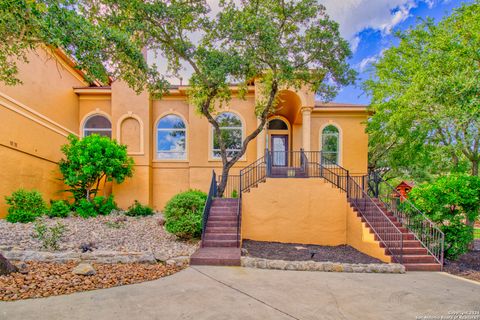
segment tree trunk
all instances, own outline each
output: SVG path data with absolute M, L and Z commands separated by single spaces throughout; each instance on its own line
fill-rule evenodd
M 223 197 L 224 191 L 225 191 L 228 180 L 228 178 L 230 167 L 226 166 L 223 166 L 222 171 L 220 182 L 218 185 L 217 194 L 218 197 Z M 229 196 L 228 194 L 227 197 Z
M 12 264 L 0 253 L 0 275 L 6 275 L 19 270 Z
M 472 168 L 471 172 L 472 176 L 479 176 L 479 162 L 477 161 L 472 161 Z

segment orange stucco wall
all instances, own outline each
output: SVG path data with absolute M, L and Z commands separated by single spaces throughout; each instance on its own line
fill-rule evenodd
M 60 148 L 66 141 L 68 134 L 78 134 L 79 121 L 78 106 L 78 98 L 71 88 L 75 86 L 84 86 L 85 84 L 74 71 L 43 49 L 39 49 L 36 53 L 31 52 L 28 56 L 29 64 L 20 63 L 18 77 L 24 84 L 10 87 L 0 83 L 0 157 L 2 164 L 0 171 L 0 217 L 4 217 L 6 213 L 5 196 L 20 188 L 37 189 L 43 193 L 45 200 L 66 196 L 58 192 L 65 188 L 58 180 L 59 174 L 56 162 L 61 158 Z
M 242 222 L 241 231 L 242 239 L 291 243 L 326 245 L 332 246 L 347 244 L 362 252 L 386 262 L 390 262 L 390 257 L 388 257 L 365 225 L 348 204 L 345 194 L 322 179 L 309 178 L 305 179 L 272 178 L 263 183 L 259 184 L 257 188 L 252 188 L 250 192 L 243 194 L 242 203 Z

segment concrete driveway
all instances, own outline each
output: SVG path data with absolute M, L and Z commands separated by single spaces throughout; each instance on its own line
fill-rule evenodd
M 0 319 L 42 320 L 71 319 L 216 319 L 400 319 L 419 319 L 422 315 L 444 316 L 457 312 L 472 312 L 480 310 L 480 284 L 457 278 L 441 273 L 419 273 L 411 272 L 403 275 L 381 274 L 360 274 L 263 270 L 234 267 L 191 267 L 172 276 L 151 282 L 69 295 L 12 302 L 0 302 Z

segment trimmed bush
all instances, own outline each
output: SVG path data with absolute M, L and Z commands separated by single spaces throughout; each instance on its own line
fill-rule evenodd
M 71 208 L 68 202 L 64 200 L 50 200 L 50 209 L 47 211 L 47 215 L 51 218 L 58 217 L 63 218 L 67 217 L 70 213 L 71 212 Z
M 30 191 L 22 189 L 20 189 L 14 192 L 13 192 L 11 196 L 5 196 L 6 203 L 10 206 L 8 209 L 8 214 L 6 218 L 8 222 L 15 223 L 19 222 L 24 223 L 33 222 L 36 218 L 42 215 L 46 212 L 47 208 L 45 202 L 42 197 L 41 193 L 35 190 Z
M 83 198 L 78 201 L 75 208 L 76 213 L 81 217 L 84 218 L 96 217 L 98 215 L 93 202 L 88 201 L 88 200 Z
M 190 190 L 176 195 L 171 199 L 167 203 L 164 210 L 165 220 L 166 218 L 165 227 L 167 231 L 174 234 L 180 238 L 185 239 L 199 238 L 202 231 L 202 216 L 207 194 L 198 190 Z
M 154 214 L 154 213 L 153 209 L 148 206 L 142 205 L 139 201 L 135 200 L 134 204 L 129 207 L 128 210 L 124 213 L 128 216 L 149 216 Z
M 114 200 L 114 199 L 113 195 L 108 196 L 110 197 L 98 196 L 94 197 L 93 202 L 94 203 L 96 212 L 101 215 L 108 215 L 114 210 L 118 209 L 118 208 Z

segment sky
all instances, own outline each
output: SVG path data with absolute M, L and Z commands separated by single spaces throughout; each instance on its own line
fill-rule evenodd
M 368 104 L 371 100 L 360 88 L 361 82 L 371 76 L 372 68 L 372 63 L 378 60 L 384 50 L 398 43 L 393 33 L 398 30 L 405 30 L 415 25 L 419 19 L 432 18 L 438 21 L 443 17 L 451 13 L 454 8 L 458 7 L 463 3 L 472 2 L 468 0 L 320 0 L 325 6 L 329 15 L 339 23 L 342 36 L 350 43 L 353 55 L 349 62 L 352 68 L 359 72 L 359 81 L 354 85 L 342 88 L 334 101 L 347 103 Z

